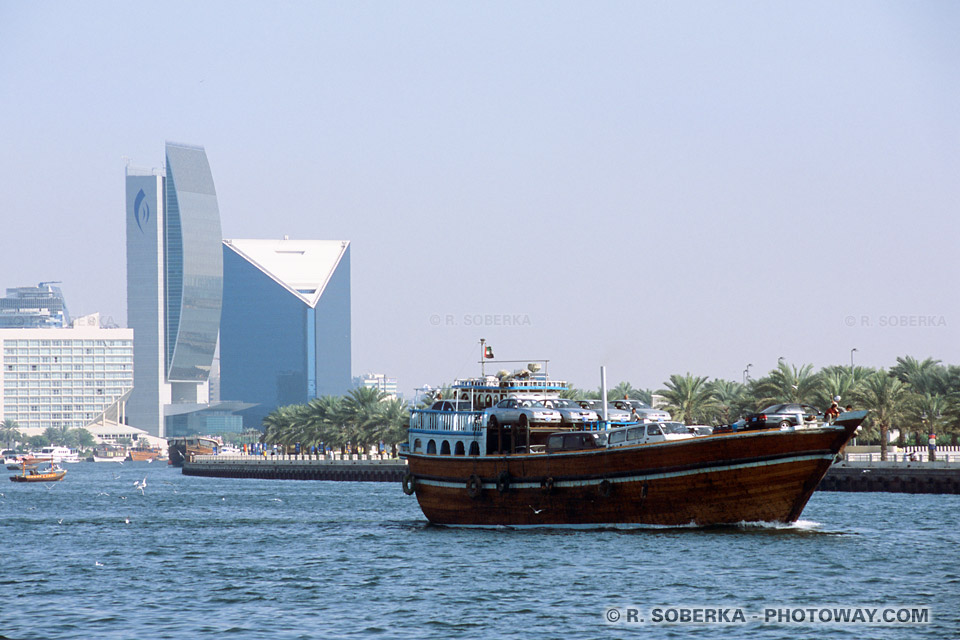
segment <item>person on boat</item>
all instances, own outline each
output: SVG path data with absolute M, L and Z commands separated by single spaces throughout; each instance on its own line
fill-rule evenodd
M 825 413 L 826 418 L 831 422 L 835 420 L 840 414 L 839 404 L 840 396 L 835 396 L 832 403 Z
M 636 407 L 629 402 L 629 396 L 625 392 L 623 399 L 625 404 L 630 407 L 631 416 L 630 417 L 631 421 L 636 422 L 642 422 L 641 418 L 637 411 Z

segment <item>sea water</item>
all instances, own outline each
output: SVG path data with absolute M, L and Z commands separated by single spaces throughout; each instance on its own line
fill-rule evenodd
M 569 640 L 603 637 L 870 638 L 943 638 L 960 636 L 960 496 L 816 492 L 797 524 L 633 529 L 459 529 L 428 525 L 413 498 L 403 495 L 399 484 L 194 478 L 159 463 L 74 463 L 63 482 L 0 486 L 0 636 L 13 639 L 74 638 L 561 638 Z M 927 622 L 885 625 L 794 622 L 795 609 L 837 607 L 858 610 L 927 610 Z M 743 613 L 744 621 L 680 623 L 684 609 L 689 618 L 709 610 Z

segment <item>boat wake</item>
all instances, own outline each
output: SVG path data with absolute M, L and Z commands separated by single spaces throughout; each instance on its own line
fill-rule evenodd
M 481 529 L 503 531 L 547 531 L 568 530 L 632 532 L 726 532 L 730 533 L 747 532 L 797 534 L 797 533 L 828 534 L 838 535 L 843 532 L 824 531 L 822 523 L 810 520 L 799 520 L 794 522 L 742 521 L 737 523 L 701 525 L 693 522 L 680 525 L 665 525 L 634 523 L 537 525 L 473 525 L 424 523 L 427 528 L 452 529 Z
M 736 527 L 745 530 L 754 529 L 788 530 L 795 531 L 811 531 L 818 530 L 822 525 L 818 522 L 807 520 L 799 520 L 789 523 L 785 522 L 743 521 L 737 523 Z

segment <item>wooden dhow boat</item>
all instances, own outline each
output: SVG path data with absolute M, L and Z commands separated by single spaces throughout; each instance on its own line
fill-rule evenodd
M 215 452 L 220 445 L 220 441 L 214 438 L 199 436 L 189 436 L 187 437 L 176 437 L 168 438 L 168 464 L 177 467 L 182 467 L 185 460 L 192 460 L 194 456 L 211 454 Z
M 161 454 L 161 450 L 158 448 L 140 447 L 129 449 L 127 453 L 126 459 L 130 461 L 151 461 L 157 459 Z
M 405 494 L 415 494 L 426 519 L 435 524 L 473 526 L 589 526 L 633 524 L 677 526 L 796 521 L 842 447 L 851 439 L 866 416 L 866 411 L 843 412 L 834 422 L 810 421 L 786 428 L 743 430 L 730 429 L 707 435 L 678 423 L 660 422 L 615 423 L 602 421 L 574 426 L 519 421 L 509 425 L 493 420 L 506 399 L 528 401 L 534 406 L 556 396 L 566 385 L 530 371 L 523 377 L 488 376 L 458 381 L 448 390 L 450 398 L 411 412 L 409 439 L 401 453 L 409 465 L 402 484 Z

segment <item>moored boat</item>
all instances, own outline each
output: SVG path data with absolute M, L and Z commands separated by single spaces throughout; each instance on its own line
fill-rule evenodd
M 80 462 L 80 457 L 78 451 L 62 446 L 49 446 L 42 448 L 38 455 L 39 459 L 49 460 L 56 464 L 65 463 L 76 463 Z
M 105 444 L 99 444 L 94 450 L 91 456 L 87 458 L 87 461 L 98 462 L 106 462 L 123 463 L 126 458 L 126 453 L 122 447 Z
M 190 460 L 197 455 L 203 455 L 215 453 L 221 443 L 217 440 L 213 438 L 198 436 L 190 436 L 188 437 L 178 437 L 168 438 L 168 464 L 177 467 L 182 467 L 184 460 Z
M 847 411 L 832 423 L 811 423 L 783 428 L 722 431 L 710 434 L 675 423 L 590 424 L 566 429 L 533 423 L 494 424 L 499 398 L 531 399 L 555 394 L 559 385 L 543 375 L 529 374 L 520 389 L 512 379 L 491 380 L 489 376 L 456 382 L 451 389 L 459 401 L 449 409 L 418 409 L 411 412 L 409 440 L 402 455 L 409 463 L 403 491 L 415 495 L 425 516 L 432 523 L 448 525 L 587 526 L 612 524 L 677 525 L 735 524 L 744 521 L 795 522 L 821 479 L 866 416 L 866 411 Z
M 139 448 L 139 447 L 128 450 L 126 459 L 132 461 L 151 461 L 157 459 L 160 455 L 162 451 L 158 448 Z

